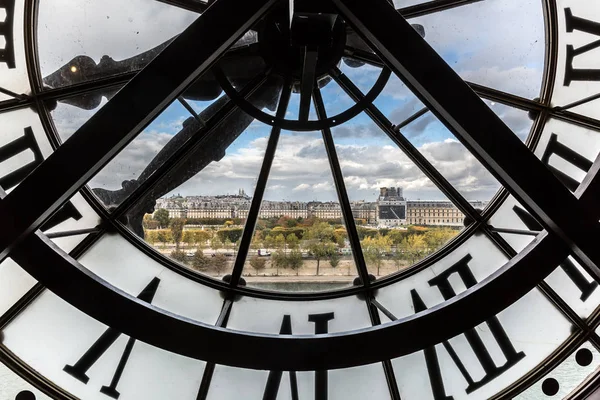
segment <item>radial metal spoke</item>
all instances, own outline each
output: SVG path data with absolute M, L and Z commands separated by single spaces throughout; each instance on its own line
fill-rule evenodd
M 196 400 L 204 400 L 207 398 L 210 386 L 216 365 L 215 363 L 207 363 L 204 369 L 200 387 L 197 396 Z M 225 328 L 227 325 L 233 304 L 233 301 L 229 299 L 225 299 L 220 313 L 218 318 L 215 324 L 216 327 Z
M 489 228 L 491 231 L 499 233 L 504 233 L 520 235 L 531 236 L 536 236 L 541 232 L 539 231 L 524 230 L 514 229 L 500 228 L 494 227 L 490 225 Z
M 515 197 L 523 205 L 542 222 L 545 228 L 554 235 L 558 236 L 580 262 L 596 279 L 600 280 L 600 249 L 596 243 L 600 230 L 598 222 L 591 218 L 572 194 L 550 171 L 510 130 L 420 36 L 399 13 L 390 12 L 390 4 L 384 0 L 373 0 L 367 3 L 360 0 L 333 0 L 345 18 L 382 58 L 386 63 L 422 101 L 470 151 Z
M 313 86 L 315 85 L 318 50 L 307 47 L 305 49 L 303 69 L 300 90 L 299 121 L 308 121 L 311 101 L 312 99 Z
M 422 16 L 446 10 L 482 1 L 484 0 L 433 0 L 427 2 L 402 8 L 397 10 L 403 17 L 408 19 Z
M 400 133 L 400 130 L 427 113 L 429 110 L 425 107 L 413 114 L 397 125 L 394 125 L 392 129 L 397 133 Z
M 277 0 L 248 0 L 241 3 L 234 0 L 218 0 L 139 73 L 67 141 L 52 154 L 31 174 L 4 199 L 0 203 L 0 219 L 5 227 L 0 235 L 0 259 L 5 258 L 14 245 L 36 229 L 70 198 L 113 157 L 123 148 L 179 94 L 206 70 L 274 4 Z M 42 196 L 33 198 L 30 194 L 42 187 L 46 189 Z M 202 41 L 202 46 L 197 46 L 199 37 Z M 189 48 L 197 49 L 190 53 Z
M 5 313 L 0 316 L 0 331 L 4 329 L 7 325 L 25 310 L 26 310 L 29 305 L 44 292 L 45 288 L 39 281 L 11 306 Z M 105 232 L 104 228 L 100 228 L 95 232 L 94 232 L 83 239 L 69 254 L 72 258 L 77 258 L 84 254 L 87 250 L 101 238 Z M 26 249 L 25 251 L 30 251 Z
M 470 217 L 475 221 L 481 221 L 481 215 L 446 179 L 414 146 L 405 136 L 400 133 L 372 102 L 366 109 L 365 112 L 373 121 L 407 156 L 436 186 L 439 190 L 443 192 L 457 207 L 464 214 Z M 358 87 L 340 71 L 336 69 L 331 74 L 336 81 L 345 92 L 355 101 L 360 101 L 364 96 Z
M 324 128 L 322 132 L 323 139 L 332 172 L 338 198 L 343 218 L 345 222 L 349 241 L 352 249 L 352 253 L 361 283 L 366 287 L 370 287 L 370 282 L 368 270 L 365 261 L 351 207 L 334 143 L 331 132 L 329 128 Z M 318 118 L 322 120 L 327 118 L 327 116 L 321 93 L 319 88 L 315 87 L 313 94 L 314 104 Z
M 391 400 L 401 400 L 400 392 L 398 386 L 397 380 L 395 376 L 395 372 L 391 360 L 387 359 L 387 360 L 382 361 L 382 365 L 390 394 Z M 373 296 L 368 296 L 370 297 L 366 297 L 366 303 L 370 317 L 372 325 L 375 326 L 381 325 L 381 321 L 378 309 L 380 305 Z
M 331 168 L 338 198 L 352 250 L 353 256 L 362 285 L 368 288 L 371 282 L 359 238 L 343 176 L 337 153 L 331 132 L 329 128 L 324 128 L 322 132 L 323 139 Z M 392 400 L 401 400 L 393 367 L 390 360 L 383 360 L 382 365 L 390 393 Z M 315 87 L 313 95 L 313 99 L 318 119 L 326 119 L 327 115 L 321 93 L 319 88 Z M 365 298 L 367 309 L 373 326 L 381 325 L 381 321 L 377 310 L 371 303 L 371 294 L 367 294 Z
M 517 108 L 529 111 L 533 111 L 552 110 L 537 101 L 528 99 L 505 92 L 486 86 L 471 82 L 465 81 L 480 97 Z M 377 54 L 350 46 L 346 46 L 344 56 L 352 59 L 366 63 L 373 66 L 382 68 L 386 65 Z M 559 108 L 555 111 L 561 111 Z
M 233 270 L 231 275 L 230 286 L 234 287 L 238 285 L 240 280 L 253 236 L 255 228 L 271 168 L 279 139 L 281 128 L 277 127 L 272 127 L 262 166 L 258 178 L 251 204 L 246 220 Z M 276 116 L 280 118 L 284 117 L 287 110 L 291 94 L 292 88 L 291 82 L 285 82 L 276 112 Z

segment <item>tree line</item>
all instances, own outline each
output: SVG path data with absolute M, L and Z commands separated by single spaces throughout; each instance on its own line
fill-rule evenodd
M 336 268 L 341 260 L 340 249 L 349 248 L 345 226 L 337 221 L 328 221 L 315 218 L 294 218 L 285 217 L 259 219 L 250 245 L 252 249 L 268 249 L 272 251 L 271 264 L 276 268 L 278 273 L 280 268 L 290 268 L 297 273 L 303 264 L 303 252 L 316 261 L 316 275 L 320 274 L 321 261 L 327 260 L 332 268 Z M 244 229 L 233 226 L 238 222 L 243 225 L 244 221 L 224 220 L 222 224 L 208 229 L 183 229 L 191 221 L 179 218 L 169 218 L 166 210 L 157 210 L 152 219 L 160 229 L 145 229 L 145 238 L 151 245 L 174 243 L 176 248 L 171 252 L 171 257 L 181 262 L 188 260 L 182 249 L 182 245 L 187 248 L 197 247 L 192 260 L 192 267 L 202 270 L 212 266 L 220 274 L 227 264 L 227 258 L 215 250 L 221 249 L 231 249 L 235 255 Z M 387 260 L 391 260 L 398 269 L 407 261 L 412 264 L 438 249 L 458 233 L 458 230 L 445 227 L 408 226 L 407 229 L 378 229 L 361 226 L 356 226 L 363 254 L 369 268 L 377 268 L 377 276 Z M 267 262 L 263 257 L 254 256 L 249 258 L 249 264 L 258 271 L 266 268 Z M 208 247 L 214 249 L 216 254 L 208 260 L 202 250 Z

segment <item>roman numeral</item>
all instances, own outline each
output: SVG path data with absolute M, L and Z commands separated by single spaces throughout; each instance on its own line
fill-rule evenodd
M 567 45 L 566 52 L 566 63 L 564 85 L 569 86 L 572 81 L 600 81 L 600 69 L 591 69 L 575 68 L 573 64 L 575 57 L 579 56 L 600 47 L 600 39 L 599 39 L 588 44 L 575 49 L 572 45 Z M 600 36 L 600 23 L 574 16 L 570 8 L 565 8 L 565 19 L 567 32 L 572 32 L 575 30 L 598 36 Z
M 283 372 L 284 371 L 270 371 L 262 400 L 276 400 L 278 394 Z M 292 400 L 299 400 L 298 392 L 296 372 L 290 370 L 289 375 Z M 291 321 L 290 315 L 284 315 L 279 334 L 292 334 Z
M 4 162 L 24 152 L 29 151 L 33 154 L 34 160 L 1 177 L 0 178 L 0 186 L 6 191 L 16 186 L 28 176 L 44 159 L 31 127 L 25 127 L 23 136 L 14 140 L 0 148 L 0 163 Z M 47 221 L 41 227 L 41 231 L 46 231 L 63 222 L 70 218 L 79 220 L 82 216 L 72 203 L 68 202 Z
M 62 369 L 85 384 L 90 380 L 86 373 L 97 361 L 113 344 L 120 337 L 121 333 L 112 328 L 108 328 L 74 365 L 67 365 Z M 117 386 L 124 370 L 135 343 L 135 339 L 130 337 L 120 359 L 113 377 L 109 386 L 102 386 L 100 392 L 117 400 L 120 394 L 117 390 Z M 146 302 L 151 303 L 160 283 L 160 279 L 155 277 L 142 291 L 136 298 Z
M 9 69 L 13 69 L 17 66 L 15 64 L 14 43 L 13 30 L 14 16 L 15 0 L 0 0 L 0 8 L 4 9 L 6 13 L 6 17 L 4 21 L 0 23 L 0 36 L 3 36 L 5 40 L 5 45 L 4 49 L 0 49 L 0 63 L 3 63 L 7 65 Z
M 545 150 L 541 160 L 566 187 L 573 191 L 577 189 L 580 183 L 563 172 L 554 167 L 549 164 L 550 157 L 553 155 L 560 157 L 579 169 L 587 173 L 594 163 L 570 148 L 561 143 L 557 139 L 557 135 L 553 133 L 550 137 L 548 145 Z
M 0 163 L 4 162 L 21 153 L 30 150 L 33 154 L 34 160 L 5 175 L 0 178 L 0 186 L 6 191 L 14 187 L 26 178 L 38 165 L 42 163 L 44 159 L 31 127 L 25 127 L 23 136 L 10 142 L 0 148 Z
M 315 372 L 315 400 L 327 400 L 328 396 L 328 374 L 326 370 L 319 370 Z M 334 319 L 334 314 L 332 311 L 331 313 L 317 314 L 309 315 L 308 320 L 315 323 L 315 334 L 321 334 L 328 333 L 328 321 Z
M 599 283 L 595 281 L 589 282 L 582 273 L 568 257 L 567 259 L 560 264 L 560 266 L 570 279 L 577 287 L 581 293 L 580 300 L 585 302 L 596 289 Z M 525 210 L 517 206 L 513 206 L 513 211 L 530 230 L 541 231 L 543 228 L 535 218 Z
M 263 400 L 276 400 L 281 382 L 283 371 L 271 371 L 269 374 L 263 397 Z M 315 371 L 315 400 L 327 400 L 328 396 L 328 374 L 326 370 Z M 334 319 L 334 312 L 329 313 L 317 314 L 312 314 L 308 316 L 308 321 L 315 323 L 315 334 L 321 334 L 328 333 L 328 324 L 330 320 Z M 298 400 L 298 391 L 296 371 L 289 371 L 290 380 L 291 394 L 292 400 Z M 292 334 L 291 321 L 290 315 L 284 315 L 280 330 L 280 334 Z
M 523 352 L 517 352 L 496 316 L 485 322 L 506 359 L 503 365 L 497 366 L 480 336 L 474 328 L 463 333 L 486 375 L 479 380 L 475 381 L 450 343 L 446 341 L 442 344 L 468 384 L 465 393 L 470 393 L 480 388 L 493 380 L 509 369 L 526 356 Z M 465 257 L 439 275 L 429 281 L 430 286 L 437 286 L 446 301 L 457 295 L 448 279 L 456 274 L 468 289 L 478 283 L 467 263 L 473 258 L 469 254 Z M 424 350 L 427 368 L 435 400 L 450 400 L 454 397 L 446 395 L 435 346 Z M 413 289 L 411 295 L 415 312 L 423 311 L 427 308 L 417 292 Z

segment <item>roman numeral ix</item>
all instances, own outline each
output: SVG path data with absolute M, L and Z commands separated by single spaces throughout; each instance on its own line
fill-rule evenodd
M 121 333 L 112 328 L 108 328 L 88 350 L 83 355 L 74 365 L 67 365 L 62 369 L 85 384 L 90 380 L 86 373 L 98 360 L 115 342 L 120 337 Z M 121 394 L 117 391 L 117 386 L 124 370 L 136 340 L 130 337 L 122 354 L 110 384 L 101 388 L 100 392 L 115 399 Z M 155 277 L 142 291 L 137 297 L 144 302 L 151 303 L 160 283 L 160 279 Z
M 0 163 L 4 162 L 26 151 L 32 151 L 34 160 L 22 166 L 7 174 L 0 177 L 0 186 L 6 191 L 16 186 L 28 176 L 36 167 L 42 163 L 44 159 L 31 127 L 25 127 L 23 136 L 14 140 L 0 148 Z M 68 202 L 47 221 L 39 228 L 44 232 L 63 222 L 70 218 L 79 220 L 82 216 L 72 203 Z

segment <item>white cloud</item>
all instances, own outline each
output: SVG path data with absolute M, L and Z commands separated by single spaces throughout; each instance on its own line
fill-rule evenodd
M 304 183 L 296 186 L 293 190 L 294 191 L 303 191 L 307 190 L 311 188 L 311 185 Z

